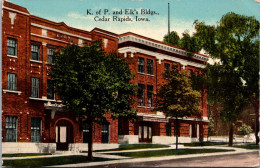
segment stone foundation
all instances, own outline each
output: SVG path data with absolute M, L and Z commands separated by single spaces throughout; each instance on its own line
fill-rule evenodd
M 118 143 L 121 144 L 135 144 L 139 143 L 138 135 L 118 135 Z
M 56 149 L 56 143 L 36 143 L 18 142 L 3 142 L 2 145 L 2 153 L 55 153 Z

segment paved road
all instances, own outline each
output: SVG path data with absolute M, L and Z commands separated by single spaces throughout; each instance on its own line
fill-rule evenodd
M 221 156 L 208 156 L 201 158 L 196 158 L 180 159 L 164 161 L 145 162 L 139 163 L 128 163 L 116 164 L 106 165 L 102 167 L 259 167 L 259 152 L 249 152 L 251 153 L 237 154 Z M 97 167 L 101 167 L 103 166 L 99 166 Z

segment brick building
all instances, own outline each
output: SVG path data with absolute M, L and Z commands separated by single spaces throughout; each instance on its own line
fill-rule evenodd
M 132 33 L 116 34 L 95 27 L 92 31 L 87 31 L 74 28 L 67 26 L 64 22 L 59 23 L 44 19 L 30 14 L 27 9 L 8 2 L 4 2 L 2 12 L 2 41 L 3 73 L 2 77 L 3 97 L 2 127 L 3 153 L 22 152 L 53 152 L 56 150 L 71 150 L 75 151 L 87 149 L 88 127 L 85 121 L 78 119 L 76 115 L 68 111 L 64 111 L 62 103 L 55 92 L 51 78 L 48 73 L 54 62 L 52 57 L 54 52 L 67 45 L 72 44 L 76 44 L 80 46 L 84 44 L 90 44 L 97 40 L 102 40 L 105 52 L 113 52 L 126 59 L 130 68 L 136 75 L 132 81 L 139 86 L 136 106 L 137 110 L 138 120 L 135 124 L 123 119 L 112 119 L 108 113 L 105 117 L 107 121 L 102 124 L 94 123 L 94 143 L 102 145 L 103 147 L 107 144 L 130 143 L 148 142 L 157 143 L 174 143 L 174 120 L 165 117 L 162 112 L 153 111 L 155 98 L 154 94 L 158 89 L 159 85 L 167 82 L 161 74 L 166 70 L 170 70 L 173 66 L 177 66 L 179 70 L 186 70 L 189 72 L 201 73 L 201 69 L 204 68 L 208 59 L 206 55 L 196 54 L 191 58 L 187 57 L 184 49 Z M 206 92 L 204 91 L 201 105 L 203 109 L 200 116 L 192 118 L 185 118 L 181 119 L 180 130 L 180 142 L 189 142 L 207 136 L 207 117 Z

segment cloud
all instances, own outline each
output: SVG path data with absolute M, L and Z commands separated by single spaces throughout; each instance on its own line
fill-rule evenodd
M 254 1 L 260 3 L 260 0 L 256 0 Z
M 89 20 L 93 20 L 93 18 L 94 16 L 89 15 L 85 16 L 75 12 L 70 12 L 70 14 L 69 12 L 67 16 L 74 19 L 80 19 Z

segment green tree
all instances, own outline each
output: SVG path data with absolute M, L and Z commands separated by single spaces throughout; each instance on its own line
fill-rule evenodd
M 135 94 L 136 90 L 134 85 L 129 83 L 129 81 L 133 76 L 126 62 L 122 59 L 113 54 L 106 54 L 101 48 L 101 42 L 96 42 L 91 45 L 85 45 L 83 48 L 75 45 L 68 45 L 55 54 L 55 64 L 52 68 L 50 73 L 55 84 L 57 93 L 67 109 L 75 113 L 81 118 L 86 118 L 89 125 L 90 135 L 89 133 L 88 150 L 88 159 L 92 160 L 92 150 L 93 136 L 92 134 L 94 122 L 100 122 L 104 120 L 104 114 L 109 112 L 113 118 L 123 116 L 131 118 L 136 115 L 135 109 L 130 108 L 134 101 L 131 95 Z
M 172 44 L 177 46 L 183 48 L 188 51 L 187 55 L 190 57 L 192 57 L 194 54 L 194 52 L 198 52 L 202 49 L 202 45 L 201 41 L 198 36 L 195 35 L 197 34 L 193 34 L 193 36 L 190 35 L 188 31 L 183 32 L 183 36 L 181 39 L 178 35 L 176 31 L 172 31 L 170 35 L 170 41 L 168 41 L 168 34 L 164 36 L 164 42 Z
M 176 31 L 172 31 L 170 34 L 170 39 L 168 38 L 168 34 L 164 36 L 163 42 L 164 41 L 166 43 L 172 44 L 178 46 L 179 46 L 179 44 L 180 38 Z
M 233 125 L 237 118 L 237 116 L 247 104 L 247 100 L 250 100 L 254 105 L 256 113 L 256 133 L 257 145 L 259 142 L 259 137 L 257 136 L 259 129 L 259 107 L 258 102 L 259 96 L 258 92 L 259 84 L 259 75 L 258 77 L 259 69 L 257 64 L 259 61 L 259 41 L 258 32 L 259 22 L 253 17 L 248 17 L 231 12 L 224 15 L 216 26 L 208 25 L 203 22 L 195 21 L 196 36 L 202 41 L 203 48 L 214 58 L 220 59 L 220 62 L 207 66 L 207 79 L 209 88 L 208 89 L 208 97 L 215 101 L 223 103 L 223 110 L 221 114 L 223 121 L 229 123 L 230 128 L 229 141 L 229 145 L 232 146 L 233 140 Z
M 190 79 L 186 71 L 182 71 L 178 72 L 178 71 L 179 70 L 175 69 L 172 71 L 164 74 L 165 78 L 170 82 L 166 83 L 168 84 L 162 85 L 157 94 L 158 98 L 157 102 L 157 106 L 155 110 L 164 112 L 166 115 L 166 117 L 174 118 L 175 120 L 175 124 L 174 129 L 175 127 L 176 145 L 176 149 L 178 149 L 179 124 L 178 122 L 179 118 L 187 117 L 193 115 L 197 115 L 200 111 L 201 113 L 200 104 L 200 100 L 199 100 L 201 96 L 200 92 L 197 91 L 192 89 Z
M 240 127 L 239 126 L 238 133 L 240 135 L 246 135 L 252 132 L 253 131 L 251 127 L 245 124 L 241 124 L 243 125 Z

